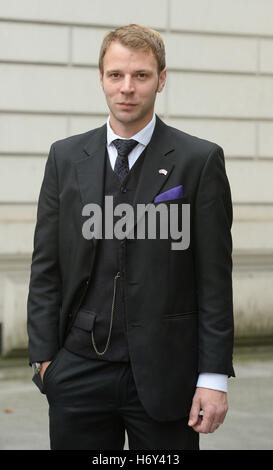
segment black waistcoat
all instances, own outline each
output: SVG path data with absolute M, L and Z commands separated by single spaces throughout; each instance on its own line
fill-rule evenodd
M 64 346 L 69 350 L 84 357 L 112 361 L 128 362 L 130 360 L 127 339 L 127 328 L 124 304 L 124 283 L 126 282 L 124 266 L 126 241 L 118 239 L 114 235 L 112 239 L 101 238 L 98 243 L 95 263 L 89 287 L 80 307 L 73 326 L 67 338 Z M 113 211 L 118 204 L 125 203 L 132 205 L 140 174 L 145 153 L 145 149 L 131 169 L 123 188 L 117 176 L 112 169 L 107 153 L 104 178 L 104 196 L 113 196 Z M 113 311 L 113 319 L 109 344 L 105 352 L 111 323 L 111 315 L 114 291 L 115 291 L 115 301 Z M 121 218 L 117 216 L 113 220 L 113 225 Z M 104 222 L 105 210 L 105 205 L 102 210 Z M 115 281 L 115 276 L 119 273 L 119 277 Z M 104 354 L 97 354 L 96 350 L 100 353 L 104 352 Z

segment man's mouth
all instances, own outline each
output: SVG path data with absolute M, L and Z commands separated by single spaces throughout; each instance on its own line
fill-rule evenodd
M 121 102 L 122 103 L 117 103 L 118 105 L 124 107 L 129 108 L 131 108 L 137 105 L 133 103 Z

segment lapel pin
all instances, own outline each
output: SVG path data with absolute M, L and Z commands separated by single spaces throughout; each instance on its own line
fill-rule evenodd
M 167 170 L 163 169 L 160 169 L 159 172 L 159 174 L 163 174 L 166 175 L 167 174 Z

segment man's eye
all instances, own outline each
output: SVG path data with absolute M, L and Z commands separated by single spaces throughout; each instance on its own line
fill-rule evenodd
M 138 76 L 140 78 L 145 78 L 146 76 L 146 74 L 144 73 L 139 73 Z
M 113 73 L 112 72 L 111 77 L 116 78 L 120 77 L 119 76 L 119 73 Z

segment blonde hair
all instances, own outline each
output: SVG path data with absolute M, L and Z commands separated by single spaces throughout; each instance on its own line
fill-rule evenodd
M 165 58 L 165 48 L 163 40 L 159 33 L 156 31 L 147 27 L 136 24 L 130 24 L 128 25 L 119 27 L 114 30 L 109 32 L 104 38 L 101 47 L 99 57 L 99 70 L 103 75 L 103 60 L 107 50 L 113 41 L 118 42 L 124 46 L 134 49 L 147 50 L 145 51 L 151 50 L 155 57 L 158 65 L 158 74 L 166 67 Z

